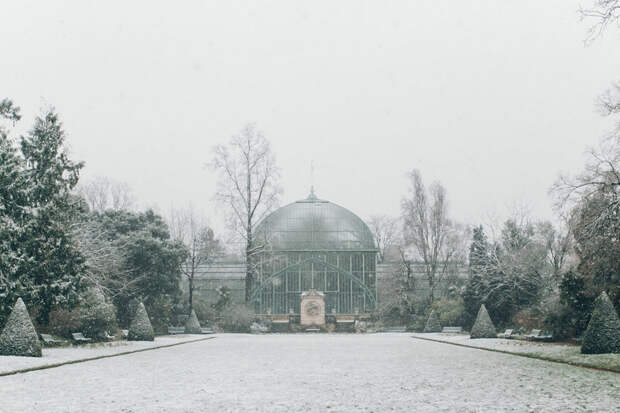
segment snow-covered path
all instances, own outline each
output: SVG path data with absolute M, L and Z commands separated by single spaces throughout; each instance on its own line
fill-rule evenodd
M 303 411 L 340 412 L 373 411 L 435 412 L 440 411 L 481 412 L 510 411 L 529 412 L 616 411 L 620 406 L 620 375 L 495 353 L 412 339 L 409 334 L 330 335 L 223 335 L 212 340 L 0 378 L 0 411 L 5 412 L 104 412 Z

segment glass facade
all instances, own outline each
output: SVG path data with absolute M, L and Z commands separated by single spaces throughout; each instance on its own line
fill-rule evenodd
M 309 198 L 288 205 L 279 209 L 266 218 L 257 228 L 254 245 L 259 251 L 253 260 L 256 265 L 255 282 L 252 298 L 256 314 L 299 314 L 301 293 L 313 289 L 325 293 L 326 314 L 339 314 L 370 313 L 376 308 L 376 262 L 377 252 L 371 231 L 361 219 L 348 210 L 330 202 L 317 199 L 312 192 Z

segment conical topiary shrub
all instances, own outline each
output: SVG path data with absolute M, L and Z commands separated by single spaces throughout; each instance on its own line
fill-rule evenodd
M 14 307 L 0 336 L 0 355 L 28 356 L 33 357 L 41 357 L 42 355 L 40 342 L 25 305 L 22 299 L 18 298 Z
M 593 312 L 584 336 L 580 353 L 587 354 L 620 353 L 620 320 L 616 311 L 611 301 L 604 291 L 596 300 Z
M 441 327 L 439 319 L 435 311 L 436 310 L 432 310 L 426 323 L 425 327 L 423 331 L 424 333 L 441 332 Z
M 138 307 L 135 314 L 134 318 L 131 323 L 128 333 L 128 340 L 135 341 L 154 341 L 154 332 L 147 313 L 143 303 L 141 302 Z
M 497 336 L 496 330 L 494 325 L 488 313 L 484 304 L 482 304 L 477 315 L 475 322 L 471 330 L 470 338 L 474 339 L 479 338 L 496 338 Z
M 198 319 L 194 310 L 192 309 L 191 313 L 185 324 L 185 327 L 184 332 L 188 334 L 199 334 L 203 331 L 201 331 L 201 327 Z

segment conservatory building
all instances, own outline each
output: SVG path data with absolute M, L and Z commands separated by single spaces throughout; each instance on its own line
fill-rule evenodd
M 376 281 L 377 251 L 372 233 L 366 224 L 352 212 L 331 202 L 318 199 L 312 190 L 307 198 L 279 208 L 260 222 L 255 232 L 253 251 L 257 251 L 252 259 L 256 269 L 251 301 L 257 314 L 270 316 L 283 315 L 298 315 L 302 317 L 309 314 L 332 316 L 352 315 L 359 316 L 367 315 L 375 310 L 377 298 Z M 307 312 L 303 303 L 305 299 L 310 303 Z

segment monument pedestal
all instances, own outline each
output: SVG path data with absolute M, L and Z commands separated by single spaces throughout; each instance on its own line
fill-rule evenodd
M 311 291 L 301 293 L 301 305 L 300 324 L 303 326 L 312 326 L 325 327 L 325 299 L 324 294 L 313 289 L 309 290 Z

